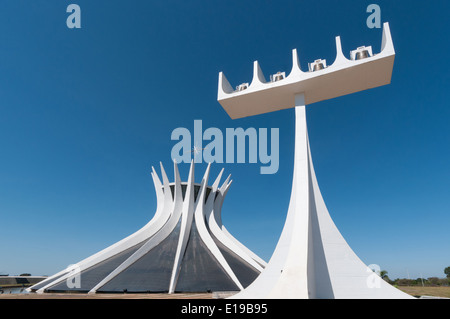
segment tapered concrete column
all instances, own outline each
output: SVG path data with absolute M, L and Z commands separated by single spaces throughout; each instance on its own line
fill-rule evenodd
M 309 272 L 313 269 L 308 265 L 309 259 L 310 226 L 309 207 L 309 191 L 307 137 L 306 117 L 304 101 L 304 94 L 298 94 L 295 98 L 296 103 L 295 112 L 295 148 L 294 167 L 291 197 L 287 219 L 283 231 L 283 235 L 280 239 L 277 249 L 272 258 L 279 266 L 280 270 L 280 275 L 274 287 L 267 297 L 306 298 L 310 297 L 308 280 Z
M 277 298 L 288 299 L 310 299 L 314 298 L 327 299 L 338 298 L 343 299 L 408 298 L 412 297 L 395 288 L 383 280 L 362 262 L 349 246 L 334 223 L 323 200 L 315 174 L 309 145 L 304 98 L 303 94 L 296 94 L 295 99 L 295 144 L 294 167 L 291 196 L 287 216 L 283 230 L 275 250 L 266 268 L 252 284 L 231 298 L 254 299 Z
M 311 262 L 310 253 L 310 224 L 309 203 L 310 199 L 309 192 L 309 161 L 306 116 L 304 94 L 296 94 L 295 99 L 295 145 L 294 168 L 290 203 L 284 227 L 276 248 L 266 268 L 254 283 L 238 294 L 233 297 L 238 298 L 309 298 L 311 293 L 308 280 L 314 268 L 307 265 Z

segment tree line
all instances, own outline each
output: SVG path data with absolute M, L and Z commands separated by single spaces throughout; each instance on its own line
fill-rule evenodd
M 380 272 L 380 276 L 386 281 L 392 285 L 397 286 L 450 286 L 450 266 L 444 269 L 445 278 L 432 277 L 426 278 L 418 278 L 414 279 L 398 278 L 392 281 L 388 276 L 388 272 L 384 270 Z

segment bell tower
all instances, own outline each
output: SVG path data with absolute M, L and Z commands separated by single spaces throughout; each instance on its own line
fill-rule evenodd
M 252 83 L 241 84 L 234 91 L 222 71 L 219 75 L 218 101 L 232 119 L 246 117 L 290 108 L 294 108 L 295 128 L 295 151 L 291 198 L 284 227 L 275 250 L 267 266 L 253 283 L 232 298 L 323 298 L 327 299 L 362 298 L 413 298 L 383 281 L 365 265 L 351 249 L 333 222 L 321 194 L 314 170 L 309 144 L 306 116 L 306 106 L 318 102 L 390 84 L 395 56 L 395 52 L 388 22 L 383 25 L 383 36 L 380 54 L 373 54 L 371 47 L 362 46 L 350 52 L 350 60 L 343 54 L 340 37 L 336 37 L 337 54 L 334 62 L 328 66 L 326 60 L 318 59 L 309 64 L 309 71 L 301 70 L 297 52 L 293 50 L 293 61 L 292 68 L 288 76 L 281 72 L 270 77 L 271 81 L 266 81 L 259 63 L 255 60 Z

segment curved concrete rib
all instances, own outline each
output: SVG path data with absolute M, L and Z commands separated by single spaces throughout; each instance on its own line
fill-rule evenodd
M 250 87 L 257 87 L 262 85 L 266 83 L 267 82 L 265 78 L 261 68 L 258 61 L 254 61 L 253 77 Z
M 173 198 L 169 181 L 164 171 L 163 175 L 165 200 L 165 207 L 171 210 L 172 214 L 168 210 L 164 214 L 170 214 L 170 218 L 158 231 L 155 235 L 148 239 L 146 243 L 141 247 L 94 287 L 88 293 L 94 293 L 124 270 L 130 266 L 159 244 L 170 235 L 170 234 L 175 228 L 182 213 L 182 204 L 181 181 L 176 163 L 174 161 L 175 189 L 175 193 Z
M 198 232 L 202 240 L 213 255 L 228 275 L 240 290 L 244 289 L 244 288 L 222 254 L 209 233 L 205 223 L 204 212 L 205 207 L 204 203 L 205 201 L 206 187 L 208 180 L 209 176 L 210 164 L 209 164 L 204 177 L 201 185 L 201 189 L 198 196 L 199 197 L 198 202 L 195 213 L 195 220 Z
M 227 93 L 231 93 L 235 91 L 234 90 L 225 76 L 223 72 L 220 72 L 219 75 L 219 83 L 220 91 Z
M 367 266 L 354 252 L 343 237 L 334 223 L 329 213 L 321 194 L 313 166 L 310 149 L 308 144 L 308 155 L 309 161 L 311 186 L 313 194 L 315 210 L 318 216 L 311 216 L 313 227 L 312 231 L 317 235 L 319 235 L 316 228 L 320 226 L 320 229 L 327 230 L 320 233 L 320 238 L 313 238 L 317 243 L 315 251 L 319 250 L 323 251 L 321 256 L 315 256 L 315 265 L 322 264 L 323 260 L 328 268 L 321 268 L 316 266 L 315 283 L 315 296 L 319 298 L 352 299 L 361 299 L 365 298 L 376 299 L 396 298 L 403 299 L 413 299 L 411 296 L 392 286 L 382 279 Z M 320 280 L 326 278 L 325 282 Z M 323 258 L 320 261 L 318 257 Z
M 222 187 L 219 191 L 216 202 L 214 205 L 214 210 L 212 215 L 215 218 L 210 218 L 211 223 L 214 223 L 214 229 L 221 230 L 215 233 L 220 241 L 225 245 L 234 248 L 234 250 L 239 256 L 256 269 L 261 272 L 263 271 L 267 264 L 264 260 L 257 255 L 233 236 L 222 223 L 221 215 L 221 211 L 224 199 L 231 185 L 232 181 L 228 182 L 225 188 Z
M 134 233 L 93 255 L 81 261 L 76 264 L 81 272 L 117 254 L 122 251 L 132 247 L 146 240 L 157 232 L 166 223 L 170 216 L 170 212 L 172 211 L 170 203 L 167 199 L 168 196 L 164 195 L 161 182 L 153 166 L 151 174 L 153 180 L 157 199 L 157 208 L 154 217 L 143 227 Z M 73 274 L 66 269 L 50 277 L 39 284 L 40 288 L 35 292 L 42 293 L 46 290 L 68 279 Z M 161 164 L 163 178 L 168 181 L 167 177 Z M 31 290 L 34 287 L 30 287 Z
M 301 70 L 301 66 L 298 54 L 297 49 L 293 49 L 292 52 L 292 66 L 291 71 L 287 77 L 285 78 L 290 80 L 291 78 L 298 77 L 302 77 L 305 72 Z
M 249 249 L 243 245 L 226 230 L 222 223 L 221 214 L 221 210 L 225 196 L 231 186 L 230 175 L 219 190 L 217 186 L 219 182 L 217 179 L 213 186 L 213 191 L 210 195 L 205 206 L 205 215 L 209 230 L 215 237 L 218 240 L 227 247 L 228 247 L 241 258 L 255 269 L 261 272 L 263 270 L 266 263 Z M 214 198 L 211 197 L 214 191 Z
M 181 225 L 178 244 L 175 259 L 171 276 L 171 280 L 169 286 L 169 293 L 173 293 L 175 289 L 178 278 L 182 260 L 186 249 L 192 225 L 193 216 L 194 212 L 194 169 L 194 160 L 191 163 L 188 180 L 183 207 Z
M 341 40 L 339 36 L 335 38 L 336 44 L 336 57 L 334 63 L 333 62 L 332 66 L 338 66 L 349 62 L 350 60 L 346 58 L 344 54 L 343 55 Z
M 390 30 L 389 23 L 387 23 L 387 22 L 383 24 L 383 33 L 382 38 L 381 53 L 384 54 L 395 54 L 394 46 Z

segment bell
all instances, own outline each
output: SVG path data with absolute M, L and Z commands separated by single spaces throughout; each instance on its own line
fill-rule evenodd
M 356 55 L 355 60 L 359 60 L 364 59 L 369 57 L 369 53 L 368 50 L 363 50 L 356 53 Z
M 237 91 L 242 91 L 248 88 L 248 84 L 246 83 L 244 83 L 242 84 L 238 86 L 237 86 L 236 90 L 237 88 Z
M 313 68 L 313 71 L 316 71 L 321 70 L 325 68 L 323 63 L 316 63 Z
M 276 81 L 274 82 L 279 81 L 283 79 L 283 75 L 279 74 L 277 74 L 276 76 L 275 74 L 274 81 Z
M 270 80 L 271 78 L 271 82 L 276 82 L 284 79 L 285 77 L 285 72 L 280 72 L 280 71 L 275 74 L 271 75 Z

